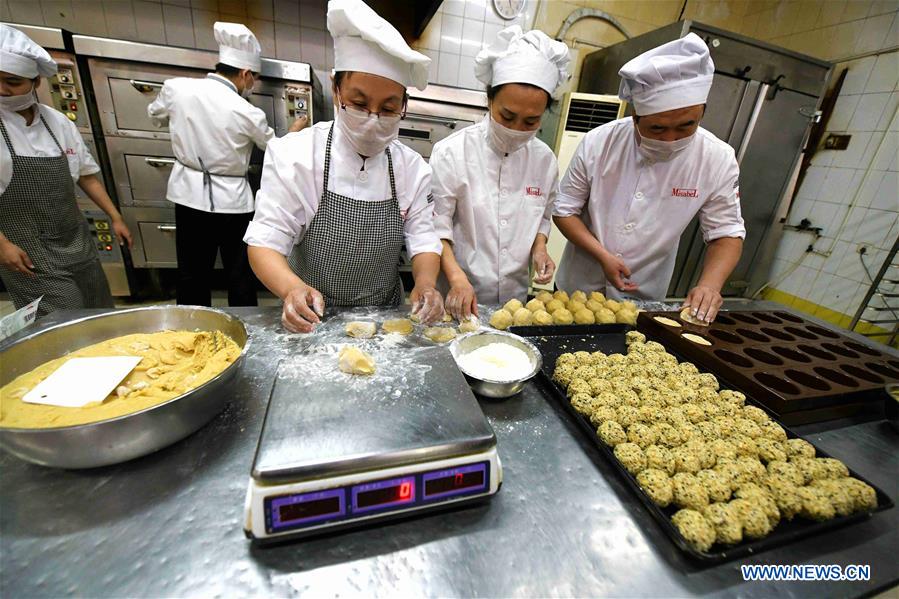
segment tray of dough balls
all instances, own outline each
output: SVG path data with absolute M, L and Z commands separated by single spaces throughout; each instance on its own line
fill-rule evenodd
M 556 400 L 570 413 L 583 431 L 608 458 L 678 548 L 696 560 L 711 563 L 729 560 L 862 520 L 873 513 L 893 507 L 892 499 L 831 457 L 783 427 L 739 391 L 721 388 L 715 376 L 681 360 L 641 333 L 621 324 L 609 326 L 554 327 L 530 337 L 544 355 L 541 377 Z
M 600 292 L 594 291 L 589 294 L 579 290 L 569 294 L 561 289 L 551 293 L 543 290 L 525 304 L 517 299 L 509 300 L 503 307 L 492 314 L 489 323 L 493 328 L 504 330 L 510 327 L 539 326 L 590 325 L 597 324 L 621 324 L 636 325 L 639 308 L 632 302 L 608 299 Z

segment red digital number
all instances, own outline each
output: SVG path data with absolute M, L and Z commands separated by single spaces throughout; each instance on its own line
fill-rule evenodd
M 455 487 L 459 487 L 463 485 L 463 474 L 461 473 L 456 473 L 454 479 L 454 485 Z
M 399 499 L 403 500 L 411 497 L 412 485 L 409 481 L 401 483 L 399 491 Z

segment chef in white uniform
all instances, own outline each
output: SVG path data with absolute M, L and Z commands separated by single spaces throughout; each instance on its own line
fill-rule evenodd
M 332 0 L 328 6 L 328 28 L 334 39 L 335 73 L 332 87 L 335 103 L 335 122 L 324 122 L 268 144 L 255 216 L 246 233 L 251 265 L 261 281 L 284 302 L 282 322 L 289 331 L 310 332 L 323 314 L 325 305 L 346 306 L 398 305 L 404 300 L 398 266 L 404 242 L 411 261 L 415 285 L 411 293 L 412 310 L 425 322 L 432 322 L 443 315 L 443 301 L 435 286 L 440 267 L 441 243 L 434 230 L 430 169 L 419 154 L 397 141 L 400 120 L 406 108 L 407 87 L 426 88 L 429 58 L 409 48 L 399 33 L 360 0 Z
M 740 258 L 745 230 L 740 208 L 738 165 L 731 147 L 700 126 L 715 69 L 706 44 L 693 33 L 637 56 L 622 67 L 619 96 L 633 105 L 636 116 L 617 120 L 590 131 L 581 142 L 560 185 L 554 208 L 554 222 L 570 242 L 564 252 L 555 284 L 561 289 L 599 289 L 616 298 L 664 299 L 673 272 L 679 237 L 697 213 L 707 250 L 701 277 L 684 302 L 698 319 L 712 321 L 722 303 L 721 289 Z
M 168 181 L 167 199 L 176 205 L 178 277 L 177 300 L 179 304 L 211 305 L 211 284 L 216 254 L 220 250 L 227 275 L 229 306 L 257 306 L 256 282 L 248 262 L 243 235 L 254 211 L 254 198 L 246 175 L 253 147 L 264 149 L 274 134 L 263 111 L 248 101 L 261 69 L 261 48 L 254 34 L 240 23 L 215 22 L 214 36 L 219 45 L 219 60 L 215 71 L 204 78 L 179 77 L 167 80 L 148 109 L 149 118 L 159 127 L 168 125 L 176 161 Z M 304 118 L 291 125 L 291 130 L 298 130 L 306 125 Z
M 525 299 L 530 282 L 530 268 L 532 264 L 537 284 L 551 281 L 555 266 L 545 249 L 551 226 L 551 213 L 558 183 L 558 164 L 550 148 L 535 137 L 543 115 L 560 85 L 568 80 L 568 47 L 537 30 L 524 33 L 518 25 L 502 30 L 495 41 L 476 56 L 476 77 L 487 86 L 489 112 L 480 123 L 458 131 L 435 145 L 430 161 L 433 172 L 432 186 L 435 203 L 435 227 L 443 242 L 442 266 L 449 288 L 446 301 L 448 312 L 461 319 L 477 313 L 477 303 L 502 304 L 512 298 Z
M 42 83 L 41 77 L 51 77 L 57 72 L 57 64 L 47 52 L 19 30 L 0 23 L 0 193 L 0 276 L 17 309 L 42 296 L 37 313 L 39 317 L 57 309 L 112 308 L 114 304 L 87 221 L 76 203 L 74 184 L 78 185 L 109 217 L 118 242 L 131 244 L 131 233 L 96 175 L 101 170 L 87 149 L 75 125 L 62 113 L 38 102 L 35 91 Z

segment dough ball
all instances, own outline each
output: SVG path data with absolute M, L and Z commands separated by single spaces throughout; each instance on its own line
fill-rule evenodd
M 534 325 L 543 326 L 551 325 L 553 323 L 553 319 L 552 315 L 548 312 L 544 310 L 539 310 L 533 314 L 532 321 Z
M 791 460 L 795 457 L 799 457 L 814 458 L 816 453 L 814 446 L 804 439 L 798 438 L 795 438 L 787 440 L 787 451 Z
M 651 445 L 645 449 L 645 455 L 648 467 L 664 471 L 669 475 L 673 476 L 676 471 L 675 459 L 670 450 L 664 446 L 656 445 Z
M 597 324 L 614 324 L 616 321 L 616 314 L 607 308 L 602 308 L 594 313 Z
M 814 458 L 800 457 L 802 458 L 791 458 L 790 463 L 795 464 L 803 476 L 806 484 L 814 480 L 828 478 L 829 474 L 826 467 Z
M 802 512 L 802 499 L 798 492 L 799 487 L 784 477 L 775 475 L 769 475 L 765 481 L 766 485 L 776 504 L 781 516 L 789 520 Z
M 554 299 L 558 300 L 566 304 L 570 301 L 570 298 L 566 291 L 560 290 L 556 290 L 553 294 Z
M 784 461 L 770 461 L 767 465 L 767 470 L 768 478 L 775 477 L 784 480 L 795 486 L 803 486 L 806 482 L 803 474 L 795 464 Z
M 594 407 L 589 416 L 591 423 L 598 428 L 603 422 L 610 420 L 615 420 L 617 417 L 617 412 L 613 407 L 604 405 L 599 405 Z
M 514 319 L 512 314 L 504 309 L 500 309 L 493 313 L 489 322 L 492 327 L 499 330 L 505 330 L 513 323 Z
M 716 534 L 716 542 L 728 545 L 739 543 L 743 539 L 742 524 L 734 511 L 727 503 L 713 503 L 702 510 L 702 514 L 711 525 L 715 528 Z
M 827 496 L 838 516 L 847 516 L 854 512 L 854 501 L 844 486 L 837 479 L 813 480 L 812 487 L 822 490 Z
M 869 511 L 875 509 L 878 505 L 876 493 L 872 487 L 857 479 L 853 478 L 845 478 L 838 481 L 848 492 L 854 503 L 854 509 L 857 511 Z
M 770 532 L 771 528 L 770 522 L 764 511 L 760 506 L 749 500 L 743 499 L 735 499 L 728 504 L 742 523 L 745 536 L 752 539 L 759 539 L 764 537 Z
M 351 337 L 363 339 L 367 339 L 373 337 L 376 333 L 377 328 L 374 322 L 353 321 L 348 323 L 345 327 L 345 334 Z
M 615 300 L 610 300 L 605 301 L 605 307 L 615 313 L 617 313 L 621 308 L 621 303 Z
M 636 312 L 638 311 L 636 304 L 632 301 L 626 300 L 621 303 L 621 309 Z
M 819 521 L 829 520 L 835 517 L 836 512 L 828 496 L 825 491 L 819 488 L 811 486 L 797 488 L 797 492 L 802 502 L 802 508 L 801 515 L 806 518 Z
M 826 474 L 826 478 L 841 478 L 849 476 L 848 468 L 839 460 L 832 458 L 816 458 L 816 461 L 823 467 Z
M 456 337 L 456 332 L 454 328 L 448 327 L 428 327 L 423 332 L 424 336 L 436 343 L 445 343 L 452 340 Z
M 644 334 L 637 331 L 628 331 L 625 336 L 626 338 L 626 344 L 629 346 L 633 344 L 642 344 L 646 342 L 646 338 Z
M 638 483 L 641 488 L 655 504 L 661 507 L 667 507 L 671 502 L 673 498 L 673 492 L 672 481 L 666 473 L 658 469 L 648 468 L 639 473 L 636 478 Z
M 639 446 L 633 443 L 623 443 L 615 446 L 614 451 L 615 456 L 625 469 L 633 475 L 637 474 L 646 468 L 647 461 L 643 451 Z
M 574 313 L 574 322 L 577 324 L 595 324 L 595 316 L 593 312 L 588 309 L 584 308 Z
M 566 308 L 573 314 L 582 309 L 585 309 L 585 303 L 573 300 L 572 300 L 568 302 Z
M 549 302 L 545 304 L 545 310 L 551 314 L 560 309 L 564 309 L 565 305 L 561 300 L 554 299 Z
M 463 334 L 468 333 L 475 332 L 479 330 L 480 326 L 480 322 L 478 318 L 473 315 L 472 314 L 469 318 L 461 322 L 459 326 L 459 332 Z
M 409 335 L 413 330 L 413 324 L 411 320 L 406 318 L 402 319 L 393 319 L 385 321 L 382 325 L 382 331 L 386 333 L 394 333 L 402 335 Z
M 585 302 L 585 307 L 591 311 L 596 312 L 604 308 L 604 303 L 594 300 L 590 299 Z
M 533 313 L 528 309 L 523 307 L 516 310 L 513 314 L 513 322 L 514 326 L 528 326 L 532 324 L 532 319 Z
M 592 291 L 589 296 L 589 299 L 597 302 L 604 303 L 607 299 L 604 294 L 598 291 Z
M 554 299 L 553 294 L 548 291 L 544 290 L 539 292 L 538 292 L 535 298 L 545 304 Z
M 711 501 L 716 502 L 728 501 L 731 497 L 732 489 L 730 482 L 714 470 L 701 470 L 695 476 L 705 488 Z
M 757 446 L 759 451 L 759 456 L 765 463 L 776 462 L 785 462 L 787 458 L 786 454 L 781 443 L 779 442 L 764 438 L 760 438 L 755 440 Z
M 561 325 L 567 325 L 572 324 L 573 320 L 573 316 L 569 310 L 562 308 L 553 312 L 552 315 L 554 324 Z
M 577 301 L 583 303 L 587 302 L 587 297 L 586 293 L 580 290 L 577 290 L 572 293 L 570 297 L 570 301 Z
M 635 311 L 626 310 L 622 309 L 616 313 L 616 322 L 621 324 L 636 325 L 637 319 L 637 312 Z
M 672 518 L 672 522 L 686 541 L 698 551 L 705 552 L 709 550 L 716 540 L 717 534 L 715 529 L 712 524 L 708 522 L 700 512 L 692 509 L 681 509 Z
M 517 310 L 522 309 L 523 305 L 521 301 L 513 298 L 506 302 L 503 309 L 514 315 Z
M 544 310 L 545 306 L 543 302 L 538 299 L 534 298 L 527 302 L 525 307 L 532 312 L 536 312 L 540 310 Z
M 338 358 L 338 365 L 340 370 L 346 373 L 356 375 L 372 375 L 375 371 L 375 362 L 371 355 L 354 346 L 345 346 L 340 352 Z
M 613 447 L 627 441 L 627 437 L 621 425 L 612 420 L 603 422 L 598 428 L 597 432 L 602 441 L 607 445 Z

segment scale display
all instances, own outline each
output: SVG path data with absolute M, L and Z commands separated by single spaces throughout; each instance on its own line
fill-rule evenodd
M 465 495 L 482 493 L 488 490 L 490 477 L 490 462 L 484 461 L 473 464 L 460 466 L 320 491 L 271 497 L 265 498 L 265 511 L 266 529 L 269 534 L 319 525 L 325 523 L 365 516 L 388 511 L 405 509 L 418 505 L 434 503 Z

